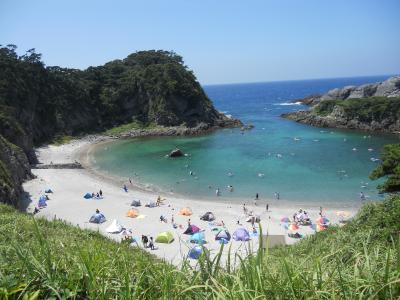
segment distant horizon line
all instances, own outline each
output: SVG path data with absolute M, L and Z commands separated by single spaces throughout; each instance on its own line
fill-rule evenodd
M 400 76 L 400 72 L 396 74 L 389 74 L 367 75 L 353 76 L 333 77 L 311 78 L 302 79 L 298 79 L 276 80 L 258 81 L 246 82 L 242 82 L 222 83 L 218 83 L 202 84 L 200 85 L 204 87 L 207 86 L 212 86 L 233 85 L 240 85 L 253 84 L 272 83 L 283 82 L 304 81 L 311 81 L 322 80 L 343 79 L 361 78 L 378 77 L 388 77 Z

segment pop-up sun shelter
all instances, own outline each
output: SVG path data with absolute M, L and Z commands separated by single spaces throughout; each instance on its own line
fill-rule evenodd
M 250 240 L 250 235 L 248 231 L 244 228 L 238 228 L 233 234 L 233 239 L 236 241 L 246 241 Z
M 104 215 L 100 213 L 97 213 L 93 215 L 92 216 L 89 221 L 91 223 L 95 223 L 99 224 L 105 222 L 106 220 L 105 216 Z
M 215 240 L 219 240 L 223 239 L 227 241 L 230 241 L 231 237 L 230 233 L 226 230 L 224 229 L 222 230 L 216 234 L 215 239 Z
M 174 239 L 173 234 L 169 231 L 165 232 L 163 232 L 157 235 L 155 242 L 160 243 L 172 243 Z
M 132 208 L 130 209 L 129 209 L 126 216 L 129 217 L 134 218 L 138 217 L 139 213 L 138 210 Z
M 215 219 L 215 217 L 213 213 L 211 212 L 207 212 L 202 216 L 200 218 L 201 220 L 206 221 L 214 221 Z
M 50 189 L 46 189 L 45 192 L 46 193 L 53 193 L 53 191 L 49 188 Z
M 83 197 L 86 199 L 88 199 L 92 198 L 92 194 L 90 193 L 86 193 Z
M 42 195 L 42 197 L 41 195 L 38 201 L 38 206 L 41 207 L 46 207 L 47 205 L 45 196 Z
M 189 254 L 188 252 L 188 257 L 192 259 L 198 259 L 201 255 L 203 252 L 203 247 L 197 245 L 190 249 Z
M 191 235 L 200 231 L 200 228 L 195 225 L 189 225 L 185 231 L 182 233 L 185 234 Z
M 192 243 L 201 244 L 202 244 L 206 243 L 205 238 L 204 232 L 198 232 L 194 234 L 190 237 L 189 241 Z
M 134 200 L 131 202 L 131 206 L 137 207 L 141 206 L 141 204 L 140 200 Z
M 107 227 L 106 231 L 109 233 L 120 233 L 123 229 L 122 225 L 115 219 L 113 220 L 111 225 Z
M 182 208 L 179 213 L 180 215 L 187 216 L 191 216 L 192 214 L 192 210 L 188 207 L 184 207 L 186 208 Z

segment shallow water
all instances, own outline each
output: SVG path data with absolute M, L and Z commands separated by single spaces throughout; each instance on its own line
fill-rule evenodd
M 215 192 L 216 188 L 220 189 L 222 197 L 228 197 L 234 201 L 239 198 L 253 199 L 257 192 L 261 198 L 273 198 L 275 192 L 279 192 L 281 199 L 289 201 L 348 202 L 359 201 L 359 194 L 362 190 L 370 199 L 379 199 L 376 189 L 377 182 L 371 182 L 368 178 L 368 173 L 378 164 L 370 159 L 377 158 L 383 145 L 400 141 L 395 136 L 342 130 L 315 128 L 279 118 L 281 113 L 299 109 L 302 105 L 288 105 L 290 100 L 311 94 L 324 92 L 332 88 L 353 84 L 355 85 L 384 80 L 385 77 L 356 78 L 279 82 L 208 86 L 204 87 L 217 109 L 240 119 L 245 123 L 251 123 L 255 125 L 254 129 L 243 134 L 237 129 L 220 130 L 207 136 L 189 137 L 140 138 L 135 140 L 121 141 L 101 146 L 94 151 L 95 167 L 100 170 L 115 175 L 134 179 L 154 189 L 202 198 L 216 199 Z M 164 156 L 177 146 L 191 156 L 173 159 Z M 228 190 L 228 185 L 233 185 L 233 193 Z

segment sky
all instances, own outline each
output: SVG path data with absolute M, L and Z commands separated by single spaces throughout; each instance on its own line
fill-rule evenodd
M 154 49 L 172 50 L 182 56 L 187 66 L 194 71 L 201 84 L 210 84 L 290 80 L 395 74 L 400 74 L 400 0 L 262 0 L 258 1 L 220 0 L 191 1 L 187 0 L 119 0 L 40 0 L 34 1 L 0 0 L 0 44 L 17 44 L 20 53 L 32 48 L 43 55 L 42 59 L 48 65 L 56 65 L 83 69 L 89 66 L 101 65 L 110 60 L 121 59 L 134 51 Z

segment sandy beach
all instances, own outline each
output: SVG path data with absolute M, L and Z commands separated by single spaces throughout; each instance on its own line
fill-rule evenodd
M 287 236 L 288 232 L 280 222 L 281 217 L 290 217 L 301 208 L 307 211 L 313 223 L 319 217 L 320 203 L 295 203 L 261 198 L 255 206 L 253 199 L 246 199 L 232 203 L 224 199 L 207 200 L 191 199 L 177 195 L 161 194 L 161 197 L 166 199 L 161 206 L 153 208 L 144 207 L 145 202 L 155 201 L 160 194 L 143 190 L 127 181 L 116 178 L 110 178 L 103 174 L 98 173 L 90 167 L 90 152 L 98 143 L 105 142 L 96 137 L 87 137 L 59 146 L 48 146 L 37 149 L 37 155 L 41 164 L 62 164 L 77 161 L 83 165 L 84 169 L 32 169 L 37 178 L 24 183 L 24 188 L 31 198 L 27 206 L 28 213 L 33 211 L 45 189 L 51 188 L 53 193 L 49 195 L 50 199 L 47 203 L 47 207 L 42 209 L 36 216 L 50 219 L 59 218 L 69 222 L 82 228 L 96 230 L 109 237 L 118 240 L 124 238 L 119 234 L 110 234 L 105 231 L 115 218 L 126 228 L 132 230 L 134 237 L 140 241 L 142 234 L 155 238 L 159 232 L 169 231 L 173 233 L 175 240 L 170 244 L 156 243 L 157 250 L 145 250 L 176 265 L 180 263 L 193 245 L 188 242 L 190 236 L 183 234 L 187 226 L 189 217 L 193 224 L 204 230 L 207 246 L 211 254 L 218 252 L 220 245 L 211 230 L 212 226 L 208 222 L 200 220 L 200 216 L 209 211 L 213 212 L 216 217 L 215 223 L 223 222 L 231 235 L 238 227 L 245 227 L 251 234 L 252 230 L 251 223 L 246 222 L 246 217 L 243 211 L 243 202 L 255 216 L 260 216 L 263 232 L 273 235 L 284 235 L 287 244 L 292 244 L 299 240 Z M 334 224 L 340 222 L 336 212 L 340 210 L 348 211 L 352 217 L 357 211 L 358 207 L 354 204 L 330 204 L 322 203 L 324 215 Z M 125 215 L 130 208 L 131 200 L 141 200 L 142 206 L 137 208 L 140 214 L 140 218 L 130 218 Z M 97 208 L 106 216 L 107 221 L 99 225 L 87 222 Z M 231 239 L 232 251 L 244 255 L 246 251 L 246 243 L 234 241 Z M 99 192 L 100 188 L 103 192 L 103 200 L 83 199 L 85 193 Z M 179 215 L 179 209 L 190 206 L 194 214 L 188 217 Z M 314 230 L 308 226 L 301 226 L 299 232 L 304 235 L 315 234 Z M 254 235 L 249 243 L 254 250 L 258 247 L 258 236 Z M 175 230 L 171 223 L 172 215 L 179 226 Z M 160 222 L 160 215 L 166 216 L 168 223 Z M 123 191 L 123 184 L 127 184 L 128 192 Z M 267 213 L 266 204 L 270 205 Z M 230 248 L 225 246 L 225 252 Z

